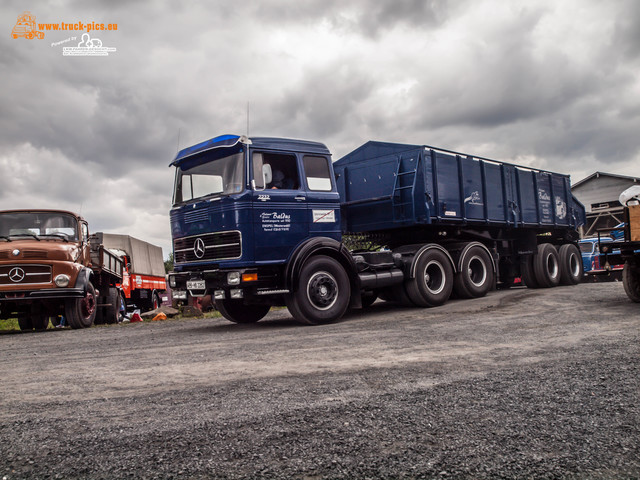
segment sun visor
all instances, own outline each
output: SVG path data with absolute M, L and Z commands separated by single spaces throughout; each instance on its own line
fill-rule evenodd
M 229 135 L 222 135 L 193 146 L 184 149 L 179 152 L 174 160 L 169 166 L 185 167 L 189 168 L 204 162 L 214 159 L 218 156 L 222 157 L 230 154 L 235 150 L 240 151 L 242 147 L 241 144 L 250 144 L 252 141 L 245 136 Z M 219 153 L 215 150 L 222 149 Z

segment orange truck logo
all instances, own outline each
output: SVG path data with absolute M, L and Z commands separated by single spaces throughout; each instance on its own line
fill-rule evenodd
M 35 16 L 28 12 L 24 12 L 18 16 L 16 24 L 12 30 L 12 38 L 16 39 L 19 37 L 24 37 L 28 39 L 36 38 L 40 39 L 44 39 L 44 32 L 36 30 Z

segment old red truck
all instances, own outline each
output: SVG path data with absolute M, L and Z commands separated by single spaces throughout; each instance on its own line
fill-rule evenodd
M 119 289 L 122 303 L 126 309 L 139 309 L 143 311 L 154 309 L 160 306 L 162 302 L 161 298 L 166 291 L 165 271 L 162 248 L 128 235 L 106 233 L 100 232 L 93 236 L 95 243 L 103 246 L 120 257 L 124 264 L 122 281 L 117 285 Z
M 91 237 L 87 221 L 75 213 L 61 210 L 0 210 L 0 318 L 17 318 L 21 330 L 45 330 L 51 320 L 58 321 L 63 315 L 72 328 L 89 328 L 96 320 L 111 323 L 117 322 L 120 308 L 118 286 L 122 281 L 124 264 L 122 259 Z

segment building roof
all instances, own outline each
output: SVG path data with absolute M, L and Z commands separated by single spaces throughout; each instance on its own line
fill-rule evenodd
M 571 187 L 573 189 L 589 181 L 594 178 L 598 178 L 604 176 L 616 178 L 633 181 L 635 183 L 640 183 L 640 177 L 635 177 L 622 175 L 603 172 L 596 171 L 592 174 L 581 180 L 573 184 Z

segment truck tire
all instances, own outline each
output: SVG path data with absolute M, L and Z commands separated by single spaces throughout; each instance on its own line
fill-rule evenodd
M 67 299 L 65 303 L 65 316 L 70 326 L 74 329 L 86 328 L 91 327 L 96 316 L 97 306 L 95 290 L 92 284 L 88 282 L 87 287 L 87 295 L 83 298 L 77 298 Z
M 564 244 L 558 249 L 560 266 L 560 283 L 564 285 L 576 285 L 582 280 L 583 272 L 583 266 L 581 254 L 576 246 L 572 244 Z
M 33 314 L 31 317 L 31 322 L 35 331 L 43 331 L 47 329 L 49 324 L 49 315 L 42 313 L 38 314 Z
M 270 305 L 246 305 L 240 300 L 224 299 L 226 300 L 216 300 L 215 303 L 216 309 L 227 319 L 235 323 L 254 323 L 260 320 L 270 311 Z
M 624 265 L 622 276 L 624 289 L 629 299 L 636 303 L 640 303 L 640 271 L 636 263 L 631 262 L 627 260 Z
M 405 283 L 406 291 L 408 296 L 412 302 L 421 307 L 434 307 L 444 304 L 450 297 L 453 287 L 453 268 L 446 254 L 440 250 L 436 249 L 429 249 L 420 256 L 417 262 L 416 267 L 415 278 L 408 279 Z
M 127 313 L 127 306 L 126 297 L 123 291 L 119 292 L 120 299 L 120 303 L 121 307 L 119 312 L 118 313 L 118 320 L 119 322 L 123 322 Z
M 290 312 L 298 322 L 313 325 L 326 324 L 337 320 L 343 316 L 349 306 L 351 291 L 349 279 L 345 270 L 339 262 L 328 256 L 319 255 L 310 258 L 302 267 L 299 278 L 299 287 L 296 291 L 285 296 L 285 302 Z
M 482 248 L 478 246 L 472 246 L 466 253 L 460 267 L 460 271 L 454 276 L 454 289 L 457 295 L 461 298 L 477 298 L 485 296 L 493 286 L 494 280 L 494 274 L 491 259 L 488 253 Z
M 536 253 L 531 255 L 527 255 L 520 265 L 521 278 L 524 283 L 528 288 L 535 289 L 540 287 L 536 279 L 533 266 L 536 257 Z
M 30 315 L 22 315 L 18 316 L 18 324 L 21 331 L 29 331 L 33 330 L 33 326 L 32 322 L 31 317 Z
M 118 319 L 120 310 L 120 302 L 121 300 L 119 292 L 116 288 L 108 288 L 106 298 L 106 304 L 109 304 L 105 307 L 104 314 L 104 322 L 107 324 L 113 324 L 118 323 Z
M 545 288 L 555 287 L 560 283 L 560 267 L 559 256 L 555 246 L 549 243 L 544 243 L 539 245 L 533 263 L 534 274 L 539 286 Z

